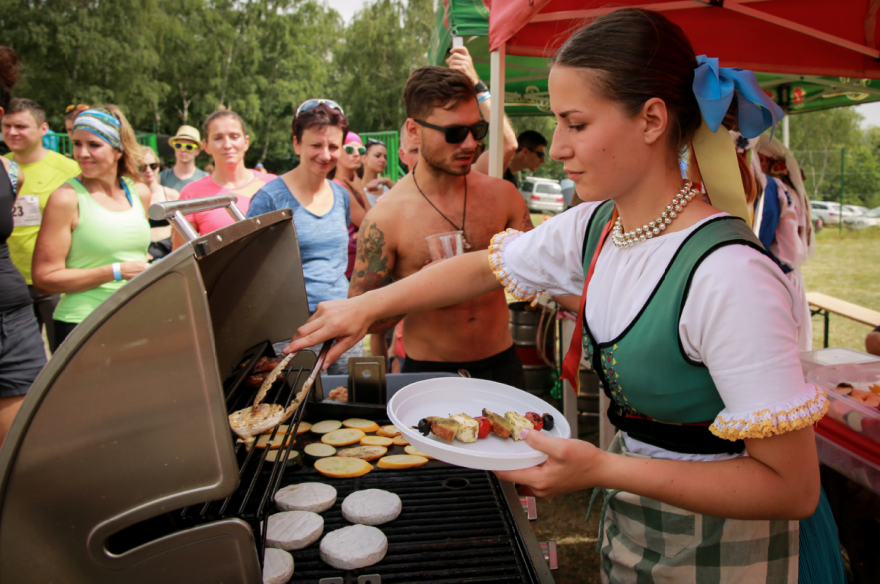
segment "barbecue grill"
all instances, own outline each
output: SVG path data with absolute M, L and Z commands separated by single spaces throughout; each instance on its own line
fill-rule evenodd
M 317 544 L 293 553 L 296 568 L 291 582 L 334 584 L 394 582 L 553 582 L 513 485 L 499 482 L 491 473 L 459 468 L 436 461 L 417 469 L 375 471 L 353 480 L 320 477 L 311 465 L 287 467 L 283 462 L 310 437 L 304 434 L 282 451 L 281 462 L 267 463 L 264 450 L 236 446 L 226 416 L 252 401 L 256 390 L 244 383 L 260 356 L 274 356 L 271 344 L 285 339 L 309 317 L 296 235 L 289 208 L 246 220 L 234 206 L 234 196 L 153 205 L 151 218 L 167 218 L 189 242 L 132 280 L 80 324 L 57 351 L 30 390 L 0 452 L 0 579 L 4 582 L 192 582 L 260 583 L 265 519 L 274 510 L 273 493 L 280 487 L 313 480 L 335 486 L 340 498 L 325 514 L 325 533 L 346 525 L 339 506 L 348 493 L 377 486 L 400 495 L 404 510 L 398 519 L 379 528 L 388 536 L 389 550 L 383 562 L 360 571 L 337 571 L 319 560 Z M 365 417 L 387 423 L 384 406 L 326 402 L 319 374 L 307 400 L 289 422 L 292 437 L 302 419 Z M 304 350 L 291 361 L 285 381 L 276 382 L 264 402 L 288 405 L 318 362 L 315 354 Z M 198 238 L 181 214 L 226 206 L 237 223 Z

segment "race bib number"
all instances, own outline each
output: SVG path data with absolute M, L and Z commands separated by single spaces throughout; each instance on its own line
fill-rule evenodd
M 39 226 L 41 223 L 41 213 L 38 195 L 24 195 L 18 197 L 13 206 L 13 223 L 14 227 L 29 226 Z

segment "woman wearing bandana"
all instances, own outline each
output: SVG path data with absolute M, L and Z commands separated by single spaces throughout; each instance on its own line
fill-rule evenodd
M 111 105 L 84 110 L 78 115 L 72 129 L 73 154 L 83 172 L 52 193 L 46 207 L 33 258 L 34 285 L 46 294 L 63 293 L 55 312 L 56 342 L 59 346 L 67 335 L 110 295 L 147 267 L 146 250 L 150 243 L 150 229 L 146 213 L 151 195 L 148 187 L 137 183 L 141 154 L 132 129 L 117 107 Z
M 497 235 L 488 251 L 457 256 L 391 285 L 348 300 L 323 303 L 285 351 L 301 349 L 334 337 L 339 341 L 330 352 L 331 359 L 364 335 L 371 323 L 380 318 L 457 303 L 503 286 L 524 301 L 541 293 L 580 297 L 580 332 L 562 369 L 573 381 L 582 349 L 600 376 L 611 403 L 607 416 L 619 431 L 607 453 L 584 441 L 552 438 L 536 430 L 521 432 L 530 446 L 549 455 L 545 463 L 528 469 L 497 473 L 500 478 L 529 486 L 539 497 L 592 488 L 601 497 L 599 545 L 603 582 L 722 583 L 844 583 L 837 533 L 820 484 L 813 426 L 829 406 L 823 390 L 803 381 L 797 342 L 797 326 L 806 316 L 789 281 L 769 257 L 743 218 L 748 216 L 746 192 L 755 189 L 746 164 L 738 160 L 732 138 L 720 124 L 732 110 L 742 135 L 752 137 L 775 125 L 783 112 L 763 94 L 752 72 L 719 68 L 717 60 L 696 56 L 683 31 L 660 13 L 637 9 L 622 9 L 604 15 L 572 34 L 553 59 L 549 80 L 550 104 L 558 124 L 549 154 L 562 162 L 584 203 L 525 234 L 510 231 Z M 690 181 L 683 181 L 677 160 L 684 147 L 691 151 Z

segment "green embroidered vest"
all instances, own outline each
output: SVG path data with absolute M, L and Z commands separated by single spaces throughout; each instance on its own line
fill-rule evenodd
M 612 402 L 608 412 L 609 419 L 615 426 L 642 441 L 674 451 L 704 454 L 741 451 L 744 445 L 714 437 L 707 428 L 725 406 L 706 366 L 689 358 L 680 341 L 679 322 L 695 271 L 706 257 L 719 248 L 729 245 L 746 245 L 766 253 L 755 235 L 740 218 L 722 217 L 705 222 L 688 236 L 674 255 L 661 279 L 636 317 L 621 334 L 608 342 L 596 343 L 584 318 L 584 352 L 602 381 L 607 395 Z M 595 251 L 603 228 L 613 214 L 613 201 L 607 201 L 597 208 L 588 225 L 583 252 L 584 269 L 586 274 Z

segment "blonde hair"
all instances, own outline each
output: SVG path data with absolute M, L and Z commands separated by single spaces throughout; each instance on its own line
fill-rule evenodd
M 120 121 L 120 140 L 122 147 L 122 155 L 118 161 L 117 166 L 117 175 L 120 177 L 127 177 L 136 182 L 140 180 L 139 166 L 142 164 L 143 154 L 141 146 L 137 141 L 133 129 L 124 115 L 116 105 L 108 104 L 107 105 L 93 106 L 93 109 L 103 109 L 108 111 Z

